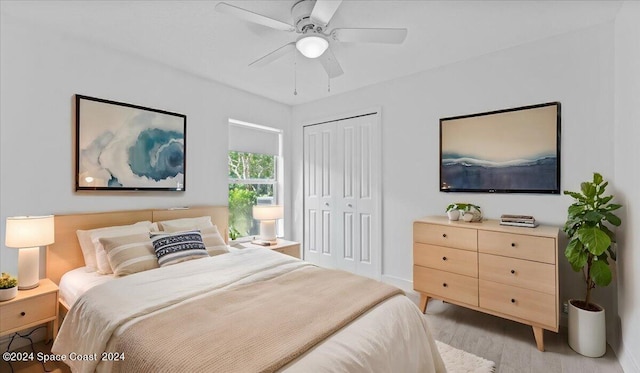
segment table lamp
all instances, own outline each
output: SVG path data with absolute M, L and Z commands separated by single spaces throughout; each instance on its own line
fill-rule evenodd
M 18 289 L 23 290 L 35 288 L 39 285 L 39 259 L 40 247 L 54 243 L 54 218 L 52 214 L 48 216 L 30 216 L 8 217 L 6 220 L 6 235 L 5 246 L 19 249 L 18 268 Z
M 260 221 L 260 240 L 275 241 L 276 239 L 276 231 L 275 224 L 277 219 L 283 218 L 283 206 L 277 205 L 255 205 L 253 208 L 253 218 Z

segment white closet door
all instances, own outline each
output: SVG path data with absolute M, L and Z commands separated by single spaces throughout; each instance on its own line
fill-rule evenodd
M 379 279 L 381 274 L 381 223 L 380 218 L 381 198 L 380 187 L 381 151 L 379 114 L 362 116 L 306 127 L 305 133 L 305 260 L 324 266 L 335 267 Z M 318 133 L 331 133 L 324 138 L 333 139 L 332 143 L 323 149 L 323 156 L 329 155 L 331 159 L 323 163 L 331 165 L 329 169 L 320 170 L 322 163 L 310 158 L 317 154 Z M 319 231 L 328 239 L 321 242 L 329 245 L 329 249 L 321 252 L 325 255 L 330 255 L 332 260 L 318 255 L 319 250 L 310 245 L 318 241 Z M 323 174 L 328 172 L 328 187 L 332 192 L 321 200 L 315 197 L 327 179 L 320 180 L 316 175 Z M 329 222 L 319 221 L 317 217 L 319 208 L 323 211 L 323 216 L 329 218 Z M 329 233 L 324 232 L 328 227 Z
M 305 260 L 327 267 L 334 267 L 336 258 L 333 254 L 333 240 L 332 233 L 335 229 L 333 215 L 333 172 L 336 160 L 332 153 L 335 149 L 335 133 L 332 126 L 314 126 L 305 128 L 304 133 L 304 183 L 305 193 L 304 238 Z

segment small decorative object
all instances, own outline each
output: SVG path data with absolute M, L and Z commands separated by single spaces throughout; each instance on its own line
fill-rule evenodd
M 276 230 L 275 226 L 276 220 L 283 218 L 283 206 L 275 205 L 255 205 L 253 208 L 253 218 L 260 221 L 260 240 L 269 241 L 276 241 Z
M 455 203 L 448 205 L 446 210 L 450 220 L 458 220 L 462 213 L 462 219 L 467 222 L 473 222 L 482 220 L 482 214 L 479 206 L 473 204 L 467 203 Z M 449 215 L 450 211 L 458 211 L 457 218 L 455 213 Z M 454 219 L 451 219 L 453 215 Z
M 54 243 L 54 215 L 46 216 L 27 216 L 9 217 L 6 219 L 5 244 L 7 247 L 19 249 L 18 260 L 18 286 L 20 290 L 24 290 L 34 288 L 39 285 L 39 271 L 40 247 Z
M 76 190 L 152 190 L 185 191 L 186 115 L 119 102 L 84 96 L 77 94 L 75 98 L 76 122 Z
M 17 286 L 18 280 L 14 277 L 11 276 L 7 273 L 2 272 L 0 279 L 0 301 L 6 301 L 12 299 L 17 296 L 18 290 Z
M 460 215 L 460 210 L 458 206 L 458 204 L 454 203 L 453 204 L 449 204 L 446 209 L 447 216 L 450 221 L 456 221 L 459 219 Z
M 584 300 L 569 300 L 568 330 L 570 347 L 580 354 L 591 357 L 600 357 L 606 353 L 606 338 L 605 309 L 591 301 L 591 290 L 598 286 L 603 287 L 609 285 L 612 280 L 612 272 L 609 266 L 609 259 L 616 261 L 616 254 L 614 250 L 615 234 L 607 225 L 620 226 L 622 220 L 612 212 L 623 206 L 612 202 L 613 195 L 604 196 L 605 189 L 608 184 L 599 173 L 594 173 L 592 181 L 582 182 L 580 192 L 563 191 L 574 199 L 574 203 L 569 206 L 567 220 L 563 229 L 570 239 L 564 254 L 575 272 L 582 271 L 586 287 L 586 294 Z

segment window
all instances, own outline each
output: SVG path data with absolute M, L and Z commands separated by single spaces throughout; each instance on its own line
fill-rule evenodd
M 259 222 L 253 219 L 252 207 L 257 204 L 279 204 L 281 189 L 279 184 L 281 179 L 280 154 L 281 131 L 261 126 L 230 120 L 228 161 L 229 173 L 229 215 L 230 235 L 232 239 L 250 236 L 255 236 L 259 234 Z M 282 223 L 278 222 L 276 229 L 280 236 L 282 235 Z

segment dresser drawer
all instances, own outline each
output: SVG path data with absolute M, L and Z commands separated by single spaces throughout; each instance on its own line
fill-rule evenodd
M 477 253 L 467 250 L 455 249 L 420 243 L 414 243 L 413 260 L 415 265 L 432 268 L 464 275 L 477 278 L 478 274 Z
M 555 265 L 530 261 L 480 253 L 479 256 L 479 278 L 485 280 L 492 281 L 504 284 L 537 291 L 553 295 L 556 293 L 556 282 Z
M 477 251 L 477 230 L 434 224 L 430 224 L 415 222 L 413 229 L 413 240 L 416 242 L 462 249 L 466 250 Z
M 413 283 L 414 289 L 426 294 L 447 300 L 456 301 L 475 306 L 478 306 L 478 279 L 470 277 L 419 266 L 413 266 Z
M 546 237 L 540 237 L 507 233 L 488 231 L 478 231 L 478 248 L 479 252 L 504 256 L 553 264 L 556 263 L 555 239 Z
M 0 318 L 0 333 L 16 328 L 47 319 L 52 319 L 56 317 L 57 303 L 57 292 L 40 295 L 8 304 L 2 307 L 2 315 Z
M 557 329 L 556 308 L 556 297 L 552 295 L 530 290 L 483 280 L 479 280 L 479 301 L 480 307 L 490 310 L 509 315 L 541 325 L 547 326 L 552 329 Z

